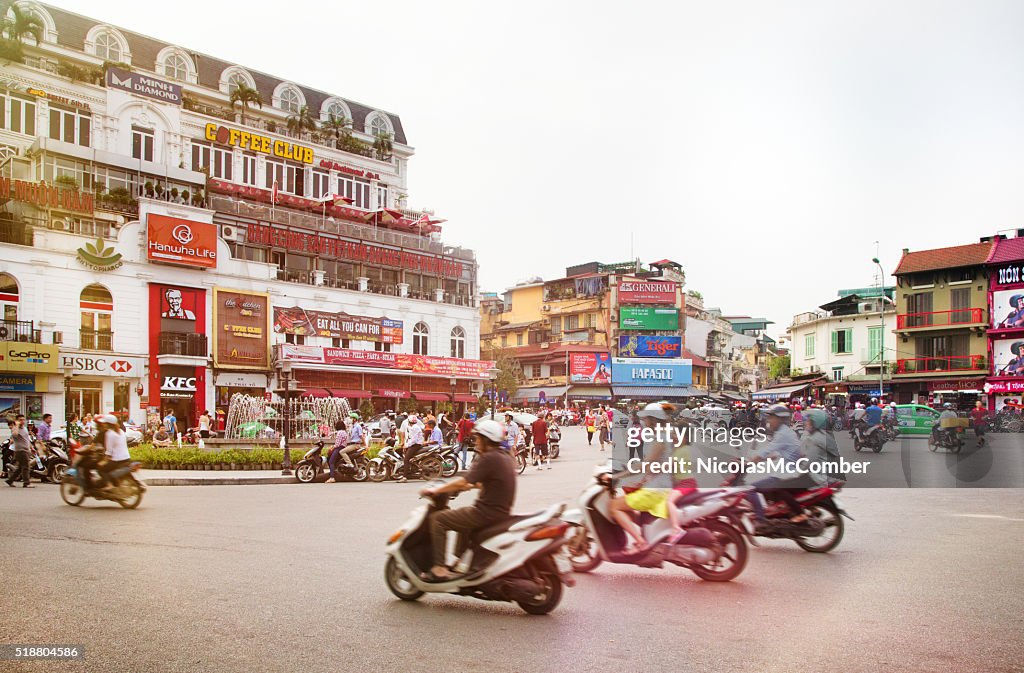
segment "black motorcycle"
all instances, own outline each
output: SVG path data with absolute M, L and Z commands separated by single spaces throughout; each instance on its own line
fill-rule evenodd
M 959 453 L 964 445 L 962 437 L 964 430 L 962 427 L 949 427 L 945 428 L 939 427 L 933 436 L 929 438 L 928 442 L 929 450 L 934 452 L 939 448 L 943 448 L 952 453 Z
M 61 444 L 56 440 L 51 440 L 46 444 L 45 455 L 41 456 L 34 447 L 31 453 L 29 464 L 31 476 L 40 481 L 49 481 L 58 483 L 62 480 L 70 462 Z M 18 470 L 17 463 L 11 440 L 9 439 L 0 444 L 0 453 L 2 457 L 2 477 L 6 479 L 9 475 Z
M 88 451 L 78 453 L 72 466 L 68 468 L 63 480 L 60 484 L 60 493 L 63 500 L 69 505 L 78 506 L 88 497 L 116 502 L 126 509 L 134 509 L 138 507 L 147 488 L 145 482 L 137 475 L 143 464 L 138 461 L 132 461 L 127 465 L 112 471 L 107 476 L 108 481 L 104 481 L 94 466 L 87 463 Z
M 328 471 L 327 459 L 323 456 L 324 440 L 319 440 L 303 457 L 295 467 L 295 474 L 300 483 L 311 483 L 319 476 Z M 350 455 L 351 466 L 340 459 L 336 462 L 335 471 L 339 478 L 347 478 L 357 482 L 362 482 L 367 480 L 369 476 L 369 461 L 367 457 L 367 449 L 364 447 Z
M 877 453 L 881 451 L 888 438 L 884 427 L 880 424 L 869 427 L 866 422 L 862 420 L 857 420 L 851 431 L 854 441 L 854 448 L 857 453 L 864 449 L 868 449 Z

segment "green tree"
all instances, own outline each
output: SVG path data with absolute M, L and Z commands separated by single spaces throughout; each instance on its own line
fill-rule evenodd
M 294 134 L 299 134 L 305 131 L 313 132 L 317 130 L 317 123 L 315 118 L 307 106 L 303 105 L 297 113 L 288 117 L 286 124 L 289 131 Z
M 388 160 L 391 156 L 393 148 L 391 134 L 387 133 L 380 133 L 375 136 L 373 147 L 377 159 L 382 160 Z
M 3 35 L 6 39 L 19 42 L 28 37 L 32 37 L 36 45 L 43 40 L 44 26 L 41 20 L 32 12 L 20 8 L 12 2 L 3 2 L 0 8 L 2 12 L 3 28 Z
M 232 90 L 229 99 L 233 110 L 237 103 L 241 111 L 241 122 L 244 126 L 246 122 L 246 113 L 252 105 L 261 109 L 264 102 L 258 90 L 243 84 L 239 84 Z
M 496 358 L 496 363 L 495 367 L 500 371 L 495 382 L 496 390 L 506 392 L 510 398 L 517 392 L 522 375 L 522 368 L 518 360 L 513 357 L 508 351 L 499 351 Z
M 352 122 L 350 119 L 330 114 L 327 120 L 321 124 L 321 128 L 334 136 L 336 147 L 343 136 L 348 137 L 351 133 L 351 126 Z
M 769 364 L 769 376 L 774 379 L 785 377 L 790 375 L 790 357 L 788 354 L 783 356 L 776 356 L 772 358 Z

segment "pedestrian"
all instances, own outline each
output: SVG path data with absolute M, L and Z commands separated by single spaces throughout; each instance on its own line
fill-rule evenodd
M 461 458 L 463 469 L 468 469 L 468 449 L 473 440 L 472 436 L 475 424 L 471 418 L 471 414 L 467 412 L 457 424 L 457 440 L 461 453 Z
M 533 463 L 539 471 L 542 467 L 541 462 L 546 462 L 547 469 L 551 469 L 550 458 L 548 447 L 548 425 L 546 421 L 543 417 L 539 417 L 532 423 L 532 433 L 534 449 L 534 458 Z
M 199 419 L 199 434 L 200 438 L 205 439 L 209 438 L 211 435 L 211 425 L 212 421 L 208 410 L 204 410 Z
M 596 419 L 596 430 L 598 434 L 598 440 L 602 451 L 604 451 L 608 436 L 609 420 L 603 406 L 599 410 Z
M 980 400 L 975 403 L 975 409 L 971 411 L 970 415 L 977 439 L 978 446 L 985 445 L 985 433 L 987 429 L 989 417 L 988 410 L 984 408 L 983 404 Z
M 13 487 L 16 477 L 19 473 L 23 483 L 23 488 L 35 488 L 31 483 L 31 471 L 30 467 L 31 453 L 31 440 L 25 427 L 25 417 L 19 414 L 14 421 L 7 421 L 14 450 L 14 456 L 18 471 L 10 470 L 6 482 L 8 486 Z
M 383 441 L 387 442 L 392 436 L 395 426 L 393 416 L 393 412 L 388 411 L 380 420 L 379 425 L 380 435 Z
M 585 424 L 587 433 L 588 445 L 592 445 L 594 433 L 596 429 L 596 418 L 593 412 L 588 408 L 585 415 Z
M 173 410 L 169 410 L 163 420 L 164 424 L 172 438 L 172 439 L 177 437 L 177 420 L 174 415 Z
M 412 470 L 411 461 L 421 449 L 424 441 L 424 430 L 415 414 L 410 414 L 407 420 L 407 427 L 405 433 L 403 464 L 403 473 L 396 481 L 405 483 L 412 474 Z
M 37 448 L 43 455 L 47 450 L 48 444 L 51 438 L 52 432 L 52 414 L 44 414 L 41 422 L 36 427 L 36 439 L 40 444 Z
M 73 413 L 68 420 L 66 427 L 66 433 L 69 440 L 73 440 L 77 442 L 79 440 L 83 428 L 78 415 Z

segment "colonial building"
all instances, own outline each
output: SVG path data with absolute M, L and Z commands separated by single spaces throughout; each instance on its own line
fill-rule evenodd
M 989 284 L 986 263 L 993 248 L 992 238 L 986 238 L 978 243 L 914 252 L 905 249 L 894 274 L 896 278 L 896 318 L 897 356 L 893 383 L 898 403 L 934 403 L 950 401 L 963 408 L 971 407 L 982 394 L 986 376 L 989 372 L 988 340 L 986 336 L 988 321 Z
M 19 377 L 8 382 L 16 404 L 57 415 L 115 410 L 138 420 L 147 412 L 174 412 L 190 425 L 204 408 L 222 413 L 233 392 L 263 393 L 279 386 L 282 369 L 309 394 L 373 401 L 378 410 L 410 397 L 421 405 L 476 402 L 490 365 L 479 358 L 479 317 L 475 303 L 477 268 L 474 252 L 442 242 L 440 218 L 407 208 L 408 162 L 413 153 L 398 115 L 43 4 L 18 1 L 17 6 L 40 23 L 40 39 L 6 40 L 0 87 L 0 294 L 4 307 L 4 370 Z
M 989 296 L 988 349 L 990 369 L 984 385 L 988 409 L 998 410 L 1008 403 L 1020 405 L 1024 396 L 1024 331 L 1024 230 L 1017 230 L 1013 237 L 999 236 L 994 237 L 995 244 L 987 260 L 989 285 Z

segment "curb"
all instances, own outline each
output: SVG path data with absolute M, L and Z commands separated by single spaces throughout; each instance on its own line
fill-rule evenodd
M 256 478 L 192 478 L 188 477 L 174 478 L 144 478 L 146 486 L 195 486 L 218 485 L 254 485 L 300 483 L 294 476 L 282 476 L 278 477 Z

